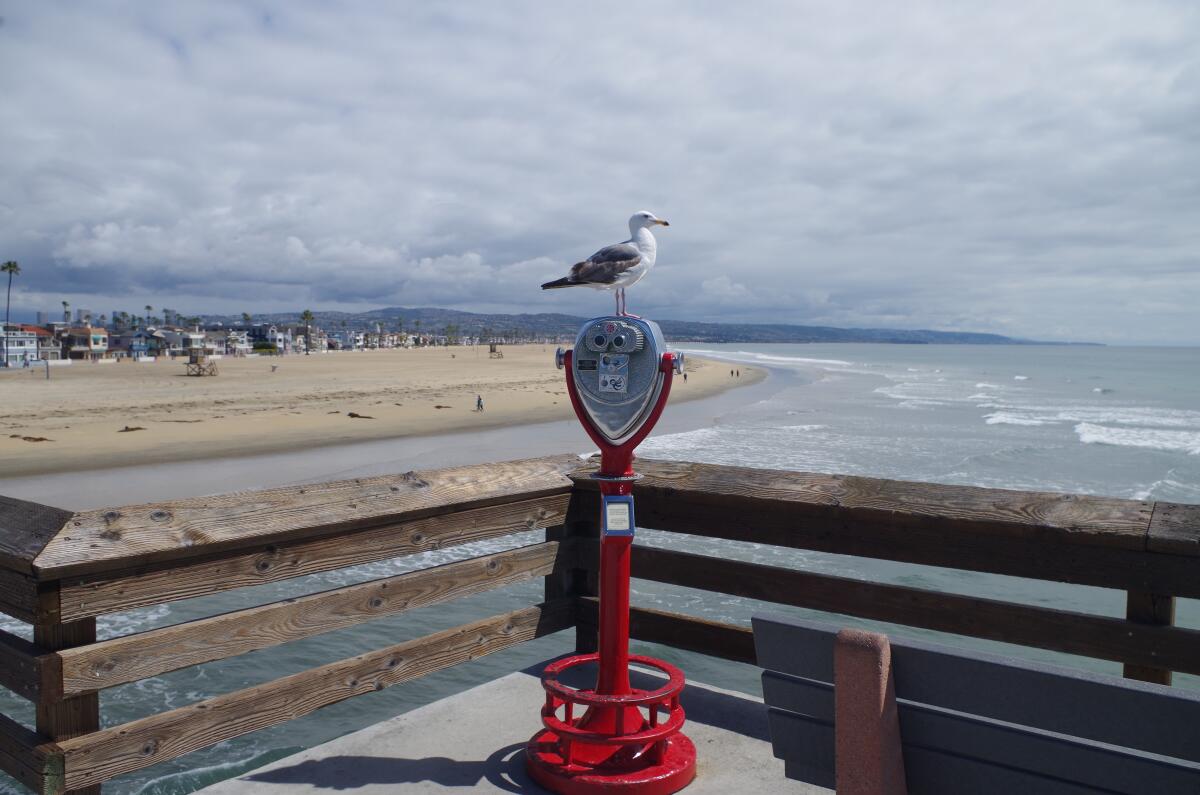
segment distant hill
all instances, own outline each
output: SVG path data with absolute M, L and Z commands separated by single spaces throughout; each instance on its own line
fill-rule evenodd
M 712 343 L 796 343 L 841 342 L 914 344 L 1064 344 L 1028 340 L 987 333 L 892 329 L 846 328 L 784 324 L 712 323 L 677 320 L 658 320 L 664 333 L 670 340 Z M 401 321 L 405 329 L 439 334 L 448 326 L 455 326 L 459 335 L 472 336 L 487 333 L 518 339 L 572 339 L 587 318 L 555 313 L 525 314 L 501 314 L 477 313 L 430 307 L 391 307 L 356 313 L 314 310 L 315 324 L 329 331 L 373 328 L 377 323 L 394 330 Z M 254 314 L 254 322 L 299 323 L 299 313 Z M 207 316 L 206 320 L 235 324 L 242 322 L 240 316 Z

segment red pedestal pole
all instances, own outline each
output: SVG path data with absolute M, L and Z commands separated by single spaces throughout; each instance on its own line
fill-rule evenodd
M 637 655 L 633 662 L 662 671 L 668 678 L 667 684 L 651 692 L 631 687 L 629 675 L 629 595 L 631 536 L 605 536 L 601 542 L 599 628 L 598 653 L 568 657 L 549 666 L 542 677 L 547 697 L 541 713 L 545 729 L 532 738 L 527 747 L 527 770 L 541 786 L 564 795 L 598 795 L 602 793 L 628 793 L 632 795 L 669 795 L 685 787 L 695 776 L 695 746 L 680 730 L 685 720 L 679 697 L 684 685 L 684 675 L 671 664 Z M 674 357 L 663 355 L 664 386 L 644 426 L 621 445 L 614 445 L 591 427 L 579 399 L 571 370 L 571 353 L 566 353 L 567 388 L 580 421 L 601 450 L 600 489 L 603 495 L 629 495 L 634 481 L 633 452 L 660 417 L 670 392 Z M 600 665 L 595 690 L 576 690 L 562 685 L 557 679 L 564 670 L 595 661 Z M 586 708 L 581 715 L 574 714 L 577 706 Z

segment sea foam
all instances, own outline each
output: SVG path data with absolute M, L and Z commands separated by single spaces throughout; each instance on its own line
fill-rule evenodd
M 1200 455 L 1200 431 L 1188 431 L 1139 428 L 1116 428 L 1084 422 L 1075 426 L 1075 432 L 1083 444 L 1097 444 L 1150 449 L 1174 452 L 1184 452 L 1194 455 Z

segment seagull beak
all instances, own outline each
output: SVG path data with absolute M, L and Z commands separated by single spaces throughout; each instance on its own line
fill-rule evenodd
M 655 219 L 655 223 L 664 226 L 668 226 L 670 225 L 668 221 L 661 219 Z

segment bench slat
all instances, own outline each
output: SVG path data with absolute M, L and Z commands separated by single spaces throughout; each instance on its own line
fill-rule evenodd
M 973 793 L 1050 792 L 1060 795 L 1064 792 L 1113 792 L 1143 795 L 1194 791 L 1200 783 L 1200 766 L 1074 738 L 900 701 L 898 705 L 908 790 L 913 793 L 969 792 Z M 790 712 L 771 706 L 768 715 L 776 755 L 808 778 L 800 779 L 823 786 L 834 769 L 833 726 L 817 717 Z
M 915 640 L 890 638 L 892 665 L 899 699 L 1101 742 L 1200 763 L 1200 741 L 1196 740 L 1200 717 L 1200 694 L 1121 678 L 972 651 L 963 651 Z M 822 682 L 833 682 L 833 647 L 837 629 L 836 625 L 793 618 L 754 616 L 753 624 L 758 663 L 763 668 Z

